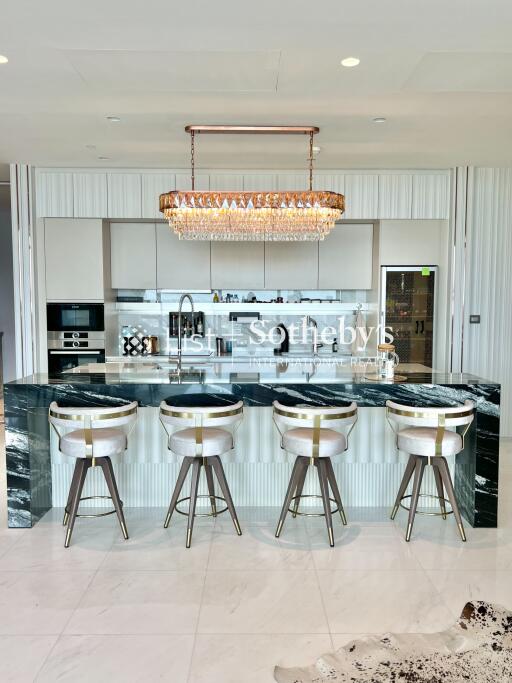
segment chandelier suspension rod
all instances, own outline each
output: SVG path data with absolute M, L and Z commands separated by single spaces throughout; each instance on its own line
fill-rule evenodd
M 313 137 L 314 133 L 310 131 L 309 148 L 309 188 L 311 192 L 313 189 Z
M 190 132 L 191 138 L 191 188 L 193 192 L 195 189 L 195 137 L 195 133 L 192 129 Z

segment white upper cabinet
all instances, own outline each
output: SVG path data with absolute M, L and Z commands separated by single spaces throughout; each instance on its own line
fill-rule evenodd
M 175 189 L 176 177 L 174 173 L 142 173 L 142 217 L 145 219 L 162 219 L 163 215 L 159 209 L 159 195 Z
M 309 189 L 309 174 L 305 172 L 301 173 L 279 173 L 277 178 L 278 190 L 283 191 L 291 190 L 302 191 Z
M 209 290 L 211 281 L 210 266 L 210 242 L 180 240 L 167 224 L 157 224 L 156 229 L 156 285 L 158 289 L 199 290 Z
M 103 229 L 101 220 L 60 218 L 51 219 L 47 218 L 45 222 L 45 253 L 46 297 L 48 301 L 104 301 Z
M 265 285 L 264 272 L 264 242 L 231 242 L 213 241 L 211 245 L 211 288 L 216 289 L 263 289 Z
M 256 191 L 261 190 L 262 192 L 275 191 L 278 189 L 278 185 L 277 174 L 265 173 L 252 173 L 243 175 L 243 191 Z
M 114 172 L 108 174 L 107 178 L 108 192 L 108 218 L 142 218 L 142 182 L 140 173 L 118 173 Z
M 36 205 L 38 217 L 65 217 L 73 215 L 73 178 L 71 173 L 61 172 L 38 172 L 36 180 Z
M 155 224 L 151 223 L 112 223 L 110 227 L 111 239 L 111 267 L 112 289 L 156 289 L 156 247 Z
M 107 175 L 103 172 L 85 172 L 73 173 L 73 193 L 74 203 L 73 214 L 75 218 L 103 218 L 107 216 Z
M 175 173 L 176 181 L 176 190 L 183 190 L 181 191 L 191 190 L 191 171 L 187 173 Z M 200 191 L 207 191 L 210 187 L 210 178 L 209 174 L 195 173 L 195 190 Z
M 338 224 L 326 238 L 319 243 L 319 289 L 338 289 L 361 290 L 372 288 L 373 238 L 373 224 Z
M 313 182 L 313 186 L 314 190 L 319 190 L 330 191 L 342 194 L 345 194 L 345 178 L 344 174 L 331 173 L 333 174 L 328 174 L 314 175 Z
M 410 219 L 412 208 L 412 190 L 413 176 L 409 174 L 384 174 L 379 176 L 379 193 L 378 218 L 383 219 Z
M 443 174 L 439 173 L 437 174 L 415 174 L 413 177 L 412 200 L 412 219 L 448 219 L 450 212 L 450 178 L 447 173 Z
M 373 219 L 378 217 L 378 175 L 366 174 L 345 174 L 344 184 L 345 204 L 345 211 L 344 218 L 349 219 Z
M 243 184 L 243 176 L 240 174 L 223 174 L 220 173 L 216 174 L 210 174 L 209 179 L 209 188 L 212 192 L 216 190 L 223 191 L 227 191 L 231 190 L 236 191 L 241 191 L 244 189 Z
M 265 242 L 265 289 L 316 289 L 318 285 L 318 242 L 272 242 Z

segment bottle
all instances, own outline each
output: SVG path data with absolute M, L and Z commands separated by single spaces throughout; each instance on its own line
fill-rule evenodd
M 201 315 L 197 320 L 196 327 L 196 332 L 199 336 L 203 336 L 203 323 Z
M 338 345 L 337 338 L 335 337 L 332 344 L 332 351 L 333 353 L 337 353 L 338 351 Z
M 213 297 L 213 301 L 214 303 L 218 303 L 219 301 L 219 296 L 217 291 L 215 291 Z

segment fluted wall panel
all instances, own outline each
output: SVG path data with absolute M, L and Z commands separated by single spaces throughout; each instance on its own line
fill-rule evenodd
M 385 419 L 385 411 L 381 408 L 365 408 L 359 412 L 359 420 L 350 437 L 350 449 L 343 455 L 332 459 L 346 506 L 390 506 L 393 502 L 404 469 L 406 458 L 395 451 L 393 434 Z M 233 452 L 222 458 L 235 503 L 241 506 L 281 506 L 289 479 L 294 458 L 280 449 L 278 433 L 272 422 L 272 408 L 245 408 L 243 421 L 235 436 L 236 446 Z M 157 408 L 144 408 L 139 410 L 139 419 L 131 435 L 127 452 L 114 462 L 118 484 L 124 504 L 129 507 L 158 507 L 168 505 L 181 461 L 167 450 L 165 434 L 159 422 Z M 67 498 L 74 462 L 58 452 L 55 438 L 52 434 L 52 462 L 53 506 L 64 506 Z M 83 496 L 106 495 L 106 488 L 100 468 L 90 469 Z M 311 469 L 304 493 L 318 493 L 318 484 Z M 433 494 L 433 483 L 428 473 L 424 491 Z M 200 493 L 206 494 L 205 482 L 201 481 Z M 106 501 L 97 501 L 97 505 L 104 506 Z
M 512 295 L 512 278 L 510 272 L 510 264 L 512 260 L 512 168 L 470 168 L 468 195 L 467 236 L 465 311 L 463 348 L 463 370 L 502 383 L 501 436 L 512 436 L 512 357 L 511 353 L 512 323 L 511 307 Z M 481 324 L 469 324 L 469 314 L 480 314 Z

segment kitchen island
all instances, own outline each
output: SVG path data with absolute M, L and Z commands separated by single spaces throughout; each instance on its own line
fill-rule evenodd
M 177 371 L 175 364 L 155 363 L 124 365 L 92 369 L 52 379 L 45 375 L 34 375 L 4 385 L 6 436 L 8 519 L 10 527 L 31 527 L 55 502 L 52 498 L 52 457 L 47 412 L 52 400 L 64 406 L 115 406 L 137 399 L 142 410 L 149 409 L 145 421 L 151 421 L 151 429 L 158 430 L 158 406 L 162 400 L 181 394 L 200 393 L 230 394 L 244 401 L 249 434 L 245 448 L 258 448 L 264 461 L 268 448 L 259 439 L 258 415 L 267 417 L 269 438 L 279 451 L 278 440 L 271 427 L 271 405 L 275 399 L 313 405 L 342 405 L 355 400 L 361 410 L 360 423 L 367 408 L 382 415 L 387 399 L 420 407 L 460 405 L 468 398 L 476 403 L 476 417 L 466 437 L 464 451 L 457 457 L 454 473 L 455 488 L 462 514 L 471 526 L 497 527 L 500 400 L 500 384 L 464 374 L 446 374 L 429 371 L 413 372 L 398 368 L 399 375 L 394 382 L 380 382 L 369 379 L 373 371 L 341 362 L 282 358 L 272 359 L 191 362 Z M 281 462 L 282 476 L 277 479 L 278 457 L 266 457 L 264 479 L 256 484 L 256 478 L 244 477 L 244 486 L 253 487 L 255 496 L 274 487 L 277 504 L 284 491 L 290 464 Z M 369 430 L 355 457 L 355 465 L 369 453 L 377 453 L 393 440 L 383 420 Z M 170 460 L 163 440 L 157 441 L 141 428 L 137 449 Z M 395 480 L 399 481 L 399 470 L 391 483 L 387 486 L 385 504 L 396 495 Z M 237 468 L 250 467 L 247 454 L 243 452 Z M 380 469 L 378 464 L 365 470 L 367 480 Z M 365 495 L 356 504 L 372 504 L 372 496 Z M 174 481 L 163 482 L 164 491 L 170 491 Z M 236 484 L 232 492 L 237 503 Z M 358 424 L 354 433 L 364 428 Z

